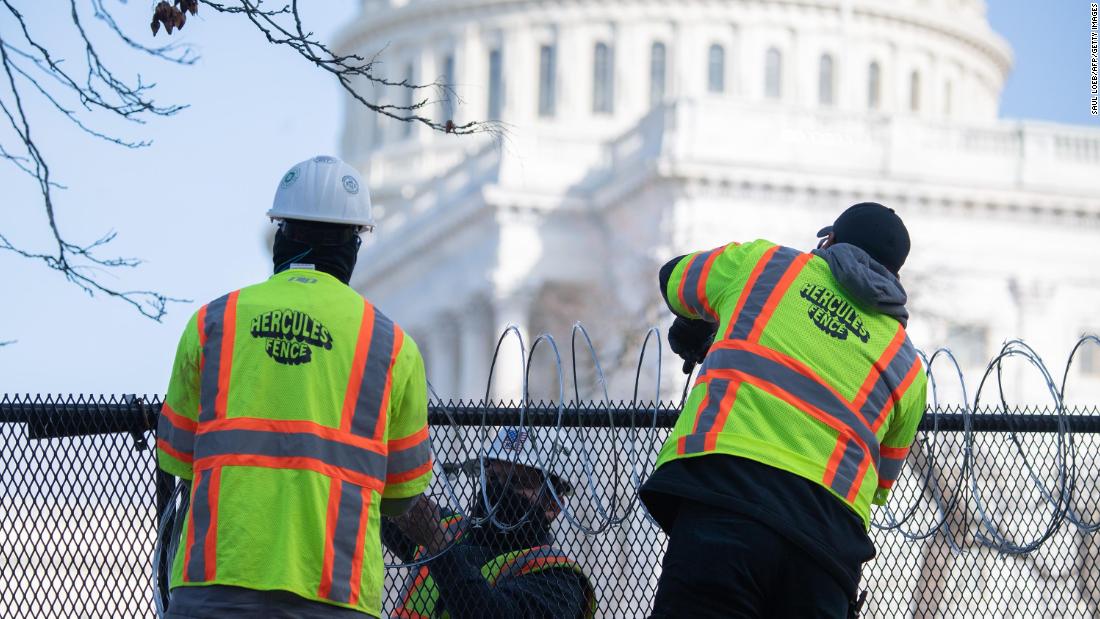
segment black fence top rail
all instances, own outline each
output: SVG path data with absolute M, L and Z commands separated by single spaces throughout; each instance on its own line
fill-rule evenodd
M 551 402 L 534 402 L 525 406 L 512 402 L 436 402 L 429 403 L 429 422 L 434 425 L 472 426 L 487 425 L 525 425 L 534 427 L 607 428 L 637 429 L 650 428 L 672 428 L 680 411 L 673 402 L 643 403 L 625 402 L 568 404 L 561 406 Z M 139 440 L 142 434 L 155 428 L 162 398 L 132 395 L 120 396 L 44 397 L 4 395 L 0 400 L 0 423 L 25 423 L 31 438 L 48 438 L 102 434 L 129 433 Z M 985 408 L 973 413 L 962 407 L 927 411 L 920 425 L 922 432 L 1011 432 L 1100 434 L 1100 411 L 1096 408 L 1076 408 L 1059 411 L 1039 408 Z

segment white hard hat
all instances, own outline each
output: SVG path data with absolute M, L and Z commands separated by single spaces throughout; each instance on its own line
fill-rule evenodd
M 297 164 L 283 175 L 275 194 L 272 208 L 266 213 L 269 217 L 279 219 L 291 219 L 361 226 L 373 228 L 374 222 L 369 193 L 359 173 L 351 166 L 335 157 L 327 156 L 318 156 Z
M 557 440 L 549 443 L 549 448 L 542 450 L 541 459 L 538 447 L 527 429 L 519 427 L 501 427 L 485 455 L 486 460 L 494 460 L 521 465 L 548 473 L 559 488 L 566 493 L 571 492 L 573 486 L 565 478 L 563 467 L 564 461 L 572 451 Z M 479 460 L 473 457 L 464 464 L 467 472 L 476 473 Z

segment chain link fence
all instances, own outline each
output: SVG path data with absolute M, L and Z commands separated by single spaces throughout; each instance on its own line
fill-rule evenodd
M 865 566 L 862 586 L 868 590 L 866 617 L 1094 617 L 1100 615 L 1100 549 L 1095 531 L 1100 525 L 1100 409 L 942 409 L 927 412 L 910 459 L 887 508 L 876 509 L 871 535 L 879 555 Z M 158 580 L 152 565 L 160 509 L 166 504 L 175 481 L 156 472 L 154 444 L 158 399 L 137 397 L 81 398 L 3 396 L 0 411 L 0 616 L 12 618 L 71 617 L 154 617 Z M 516 406 L 433 403 L 430 414 L 437 475 L 428 494 L 443 512 L 475 516 L 480 480 L 461 465 L 485 452 L 500 426 L 521 426 L 536 445 L 562 445 L 564 449 L 543 449 L 546 469 L 557 470 L 574 488 L 551 527 L 554 547 L 579 567 L 594 591 L 597 617 L 646 617 L 653 599 L 666 539 L 641 506 L 636 494 L 678 412 L 669 405 L 604 404 Z M 383 603 L 384 615 L 399 607 L 409 575 L 419 570 L 416 558 L 389 553 Z M 449 601 L 452 617 L 481 616 L 459 596 Z

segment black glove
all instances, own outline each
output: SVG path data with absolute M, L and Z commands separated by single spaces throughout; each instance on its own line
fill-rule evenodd
M 693 366 L 703 361 L 713 341 L 719 325 L 702 320 L 693 320 L 678 316 L 668 330 L 668 341 L 672 351 L 684 360 L 684 374 L 690 374 Z

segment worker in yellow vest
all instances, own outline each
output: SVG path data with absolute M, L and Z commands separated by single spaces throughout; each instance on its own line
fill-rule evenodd
M 392 617 L 404 619 L 587 619 L 595 615 L 596 602 L 593 588 L 580 565 L 553 544 L 550 526 L 563 509 L 560 503 L 573 489 L 553 463 L 566 452 L 562 448 L 556 457 L 547 451 L 540 462 L 533 439 L 524 428 L 501 427 L 484 460 L 485 486 L 475 497 L 467 517 L 442 511 L 433 501 L 423 497 L 407 514 L 383 525 L 383 542 L 405 562 L 429 559 L 409 573 Z M 463 463 L 464 470 L 480 479 L 481 460 L 473 459 Z
M 922 362 L 906 334 L 906 295 L 898 276 L 911 247 L 908 232 L 894 211 L 876 203 L 860 203 L 844 211 L 831 226 L 819 231 L 819 249 L 806 253 L 763 240 L 731 244 L 677 258 L 660 269 L 661 291 L 676 319 L 669 333 L 670 346 L 690 363 L 703 363 L 675 427 L 658 455 L 657 469 L 643 487 L 642 499 L 669 537 L 652 617 L 844 617 L 858 614 L 857 591 L 861 564 L 875 555 L 868 535 L 871 503 L 883 504 L 902 467 L 925 407 L 926 377 Z
M 274 275 L 265 281 L 227 294 L 199 308 L 181 337 L 158 427 L 158 466 L 189 483 L 190 505 L 170 576 L 171 596 L 167 616 L 174 619 L 206 617 L 264 618 L 381 617 L 383 571 L 379 515 L 403 513 L 430 483 L 432 464 L 428 440 L 426 383 L 422 358 L 413 339 L 348 285 L 363 233 L 374 225 L 368 192 L 356 170 L 334 157 L 321 156 L 296 164 L 281 178 L 269 216 L 278 222 L 274 243 Z

